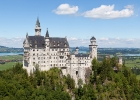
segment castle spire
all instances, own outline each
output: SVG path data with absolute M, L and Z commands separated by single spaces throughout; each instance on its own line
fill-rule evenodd
M 39 17 L 37 17 L 36 25 L 39 27 L 40 27 Z
M 39 17 L 37 17 L 36 25 L 35 30 L 35 34 L 36 36 L 40 36 L 41 34 L 41 30 L 40 26 Z
M 26 38 L 28 38 L 28 31 L 26 34 Z
M 49 37 L 49 34 L 48 29 L 47 27 L 46 36 L 44 37 Z

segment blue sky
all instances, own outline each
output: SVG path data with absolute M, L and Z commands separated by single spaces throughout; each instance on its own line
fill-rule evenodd
M 0 45 L 15 47 L 22 47 L 22 43 L 25 37 L 27 31 L 29 35 L 34 35 L 35 33 L 34 29 L 37 17 L 39 16 L 39 18 L 42 30 L 41 35 L 45 35 L 46 29 L 49 29 L 50 36 L 55 37 L 63 37 L 67 36 L 69 42 L 71 46 L 88 46 L 90 37 L 94 35 L 97 39 L 97 44 L 101 47 L 140 47 L 140 23 L 139 25 L 140 19 L 140 0 L 122 0 L 124 1 L 116 0 L 56 0 L 1 0 L 0 7 L 0 21 L 1 25 L 0 40 Z

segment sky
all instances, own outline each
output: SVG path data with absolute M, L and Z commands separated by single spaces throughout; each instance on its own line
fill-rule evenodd
M 48 27 L 50 37 L 67 37 L 69 43 L 71 47 L 78 46 L 88 46 L 90 43 L 90 39 L 92 36 L 96 37 L 98 47 L 107 47 L 112 48 L 117 47 L 140 48 L 140 5 L 140 0 L 1 0 L 0 5 L 0 25 L 1 29 L 0 34 L 0 45 L 11 47 L 23 47 L 23 40 L 25 39 L 27 31 L 29 36 L 35 35 L 35 25 L 38 16 L 40 21 L 41 29 L 41 35 L 45 36 L 46 31 Z

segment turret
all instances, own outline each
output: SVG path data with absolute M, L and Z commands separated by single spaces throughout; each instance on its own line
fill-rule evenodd
M 91 45 L 89 45 L 90 52 L 90 56 L 91 60 L 95 57 L 97 60 L 97 51 L 96 38 L 94 36 L 90 39 Z
M 36 36 L 40 36 L 41 34 L 41 30 L 40 25 L 39 18 L 37 18 L 35 30 L 35 34 Z
M 45 42 L 47 48 L 49 45 L 49 34 L 48 29 L 47 29 L 45 37 Z
M 96 45 L 96 38 L 94 36 L 90 39 L 91 45 Z
M 27 32 L 26 34 L 26 38 L 23 43 L 23 47 L 29 47 L 28 34 Z
M 79 49 L 80 48 L 76 47 L 75 52 L 75 54 L 78 54 L 79 53 Z
M 123 62 L 122 61 L 122 56 L 119 56 L 119 63 L 121 66 Z

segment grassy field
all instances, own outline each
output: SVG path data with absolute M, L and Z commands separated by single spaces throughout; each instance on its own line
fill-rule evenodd
M 137 75 L 136 79 L 137 78 L 139 81 L 140 79 L 140 75 Z
M 17 62 L 8 62 L 4 64 L 0 64 L 0 70 L 5 70 L 13 67 L 16 63 Z
M 0 56 L 0 60 L 22 60 L 23 58 L 23 56 L 19 55 L 10 55 L 8 56 Z
M 22 60 L 23 58 L 23 56 L 19 55 L 11 55 L 9 56 L 0 56 L 0 60 Z M 7 62 L 4 64 L 0 64 L 0 70 L 5 70 L 13 67 L 17 62 Z M 21 61 L 20 63 L 22 63 Z
M 125 60 L 125 65 L 128 67 L 139 67 L 140 69 L 140 59 L 136 59 L 134 60 Z

